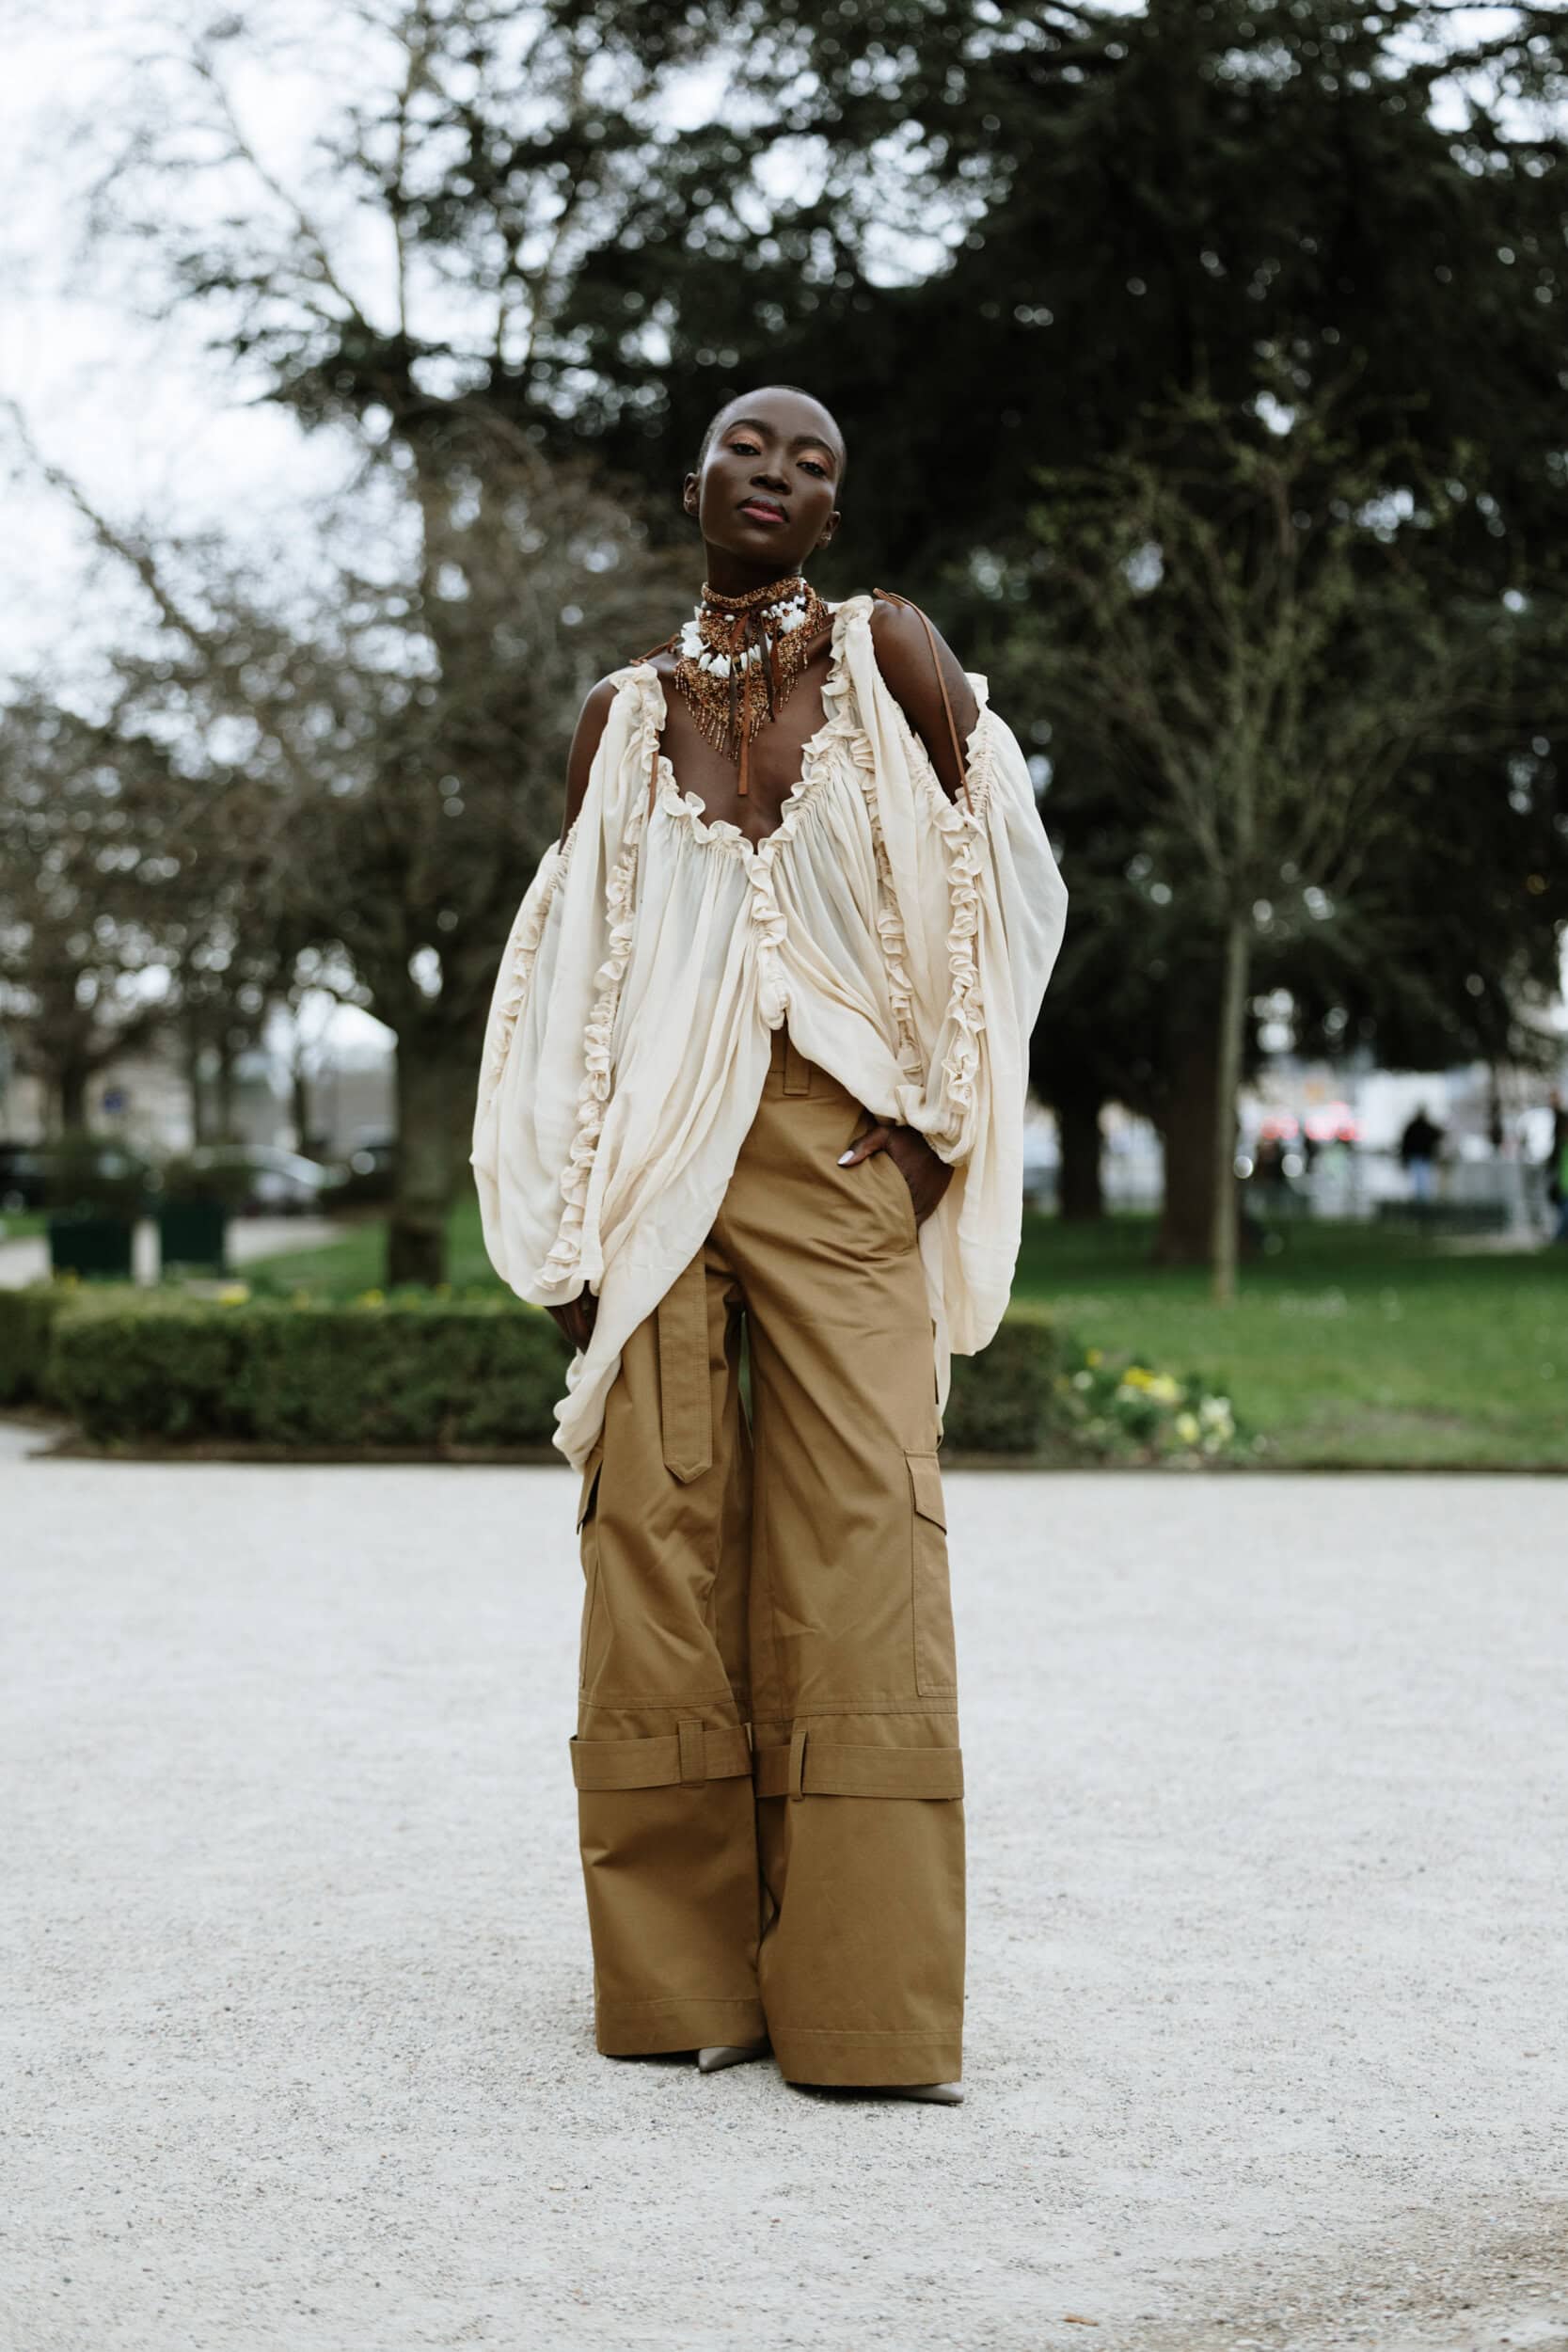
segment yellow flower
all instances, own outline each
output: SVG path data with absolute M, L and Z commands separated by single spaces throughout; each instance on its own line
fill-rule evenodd
M 1196 1444 L 1200 1436 L 1200 1427 L 1197 1418 L 1190 1412 L 1184 1412 L 1177 1416 L 1174 1424 L 1175 1434 L 1181 1442 L 1188 1445 Z
M 379 1307 L 385 1303 L 385 1292 L 379 1288 L 372 1287 L 358 1295 L 355 1303 L 368 1307 Z
M 217 1294 L 219 1303 L 226 1305 L 235 1305 L 245 1303 L 250 1296 L 250 1287 L 244 1282 L 236 1281 L 224 1285 Z
M 1123 1386 L 1136 1390 L 1145 1390 L 1149 1386 L 1154 1376 L 1143 1367 L 1134 1364 L 1126 1370 L 1122 1376 Z
M 1086 1350 L 1085 1359 L 1087 1366 L 1091 1368 L 1097 1368 L 1103 1360 L 1102 1351 L 1097 1347 L 1093 1347 Z
M 1181 1391 L 1180 1383 L 1168 1374 L 1150 1376 L 1147 1382 L 1147 1391 L 1152 1401 L 1167 1406 L 1176 1404 L 1180 1399 Z

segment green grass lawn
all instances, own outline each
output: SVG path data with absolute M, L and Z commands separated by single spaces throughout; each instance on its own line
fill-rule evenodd
M 47 1230 L 47 1211 L 20 1211 L 0 1213 L 0 1242 L 41 1236 Z
M 1203 1273 L 1155 1268 L 1149 1262 L 1151 1221 L 1132 1216 L 1078 1228 L 1027 1216 L 1015 1295 L 1049 1304 L 1082 1340 L 1114 1354 L 1132 1354 L 1150 1369 L 1196 1374 L 1230 1399 L 1244 1423 L 1267 1435 L 1278 1465 L 1568 1465 L 1568 1248 L 1473 1254 L 1358 1224 L 1291 1222 L 1277 1228 L 1269 1251 L 1243 1269 L 1237 1307 L 1224 1314 L 1209 1305 Z M 351 1295 L 380 1283 L 385 1229 L 369 1220 L 325 1248 L 268 1259 L 245 1270 L 272 1287 Z M 455 1290 L 494 1284 L 480 1235 L 477 1203 L 467 1200 L 452 1215 L 451 1278 Z
M 1150 1221 L 1119 1216 L 1096 1227 L 1065 1227 L 1044 1218 L 1028 1219 L 1015 1294 L 1049 1302 L 1084 1340 L 1115 1351 L 1135 1351 L 1155 1368 L 1196 1373 L 1230 1395 L 1240 1417 L 1270 1438 L 1279 1464 L 1568 1464 L 1568 1249 L 1463 1255 L 1433 1242 L 1362 1225 L 1291 1221 L 1275 1230 L 1275 1246 L 1243 1270 L 1237 1306 L 1224 1313 L 1208 1303 L 1204 1274 L 1149 1264 Z

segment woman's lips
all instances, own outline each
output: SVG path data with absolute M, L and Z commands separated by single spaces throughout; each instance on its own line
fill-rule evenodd
M 755 521 L 769 525 L 781 525 L 786 518 L 780 509 L 757 501 L 749 501 L 742 503 L 738 511 Z

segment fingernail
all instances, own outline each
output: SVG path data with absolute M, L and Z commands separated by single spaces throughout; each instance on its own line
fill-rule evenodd
M 837 1164 L 842 1167 L 850 1163 L 853 1157 L 853 1150 L 847 1150 L 840 1155 Z

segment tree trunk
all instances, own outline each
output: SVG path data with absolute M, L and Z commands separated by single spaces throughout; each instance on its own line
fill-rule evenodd
M 185 1077 L 188 1094 L 193 1148 L 200 1148 L 211 1141 L 206 1086 L 202 1073 L 203 1046 L 198 1026 L 194 1021 L 186 1025 L 184 1057 Z
M 1210 991 L 1196 988 L 1175 1018 L 1168 1049 L 1166 1106 L 1161 1122 L 1164 1166 L 1162 1214 L 1153 1252 L 1159 1263 L 1200 1265 L 1210 1263 L 1214 1180 L 1216 1027 Z
M 433 1286 L 447 1279 L 446 1224 L 467 1160 L 478 1075 L 478 1053 L 469 1028 L 455 1033 L 442 1025 L 420 1022 L 398 1036 L 396 1062 L 396 1168 L 394 1195 L 388 1232 L 386 1283 Z
M 1249 964 L 1249 934 L 1245 916 L 1233 912 L 1227 927 L 1224 975 L 1220 994 L 1215 1046 L 1216 1081 L 1214 1093 L 1213 1177 L 1211 1210 L 1210 1257 L 1212 1302 L 1224 1308 L 1234 1305 L 1238 1247 L 1238 1204 L 1235 1172 L 1236 1100 L 1241 1077 Z
M 292 1062 L 290 1073 L 293 1118 L 296 1138 L 295 1149 L 303 1154 L 309 1155 L 313 1139 L 310 1127 L 309 1087 L 309 1074 L 303 1059 L 296 1057 Z
M 56 1071 L 56 1094 L 60 1130 L 63 1136 L 73 1136 L 85 1133 L 87 1125 L 86 1098 L 89 1071 L 87 1062 L 71 1060 L 60 1064 Z
M 221 1032 L 217 1042 L 216 1096 L 216 1110 L 219 1142 L 239 1141 L 235 1128 L 235 1055 L 228 1035 Z
M 1104 1214 L 1101 1170 L 1102 1137 L 1100 1124 L 1102 1101 L 1097 1090 L 1063 1091 L 1058 1089 L 1054 1103 L 1059 1143 L 1060 1164 L 1058 1211 L 1064 1222 L 1098 1221 Z

